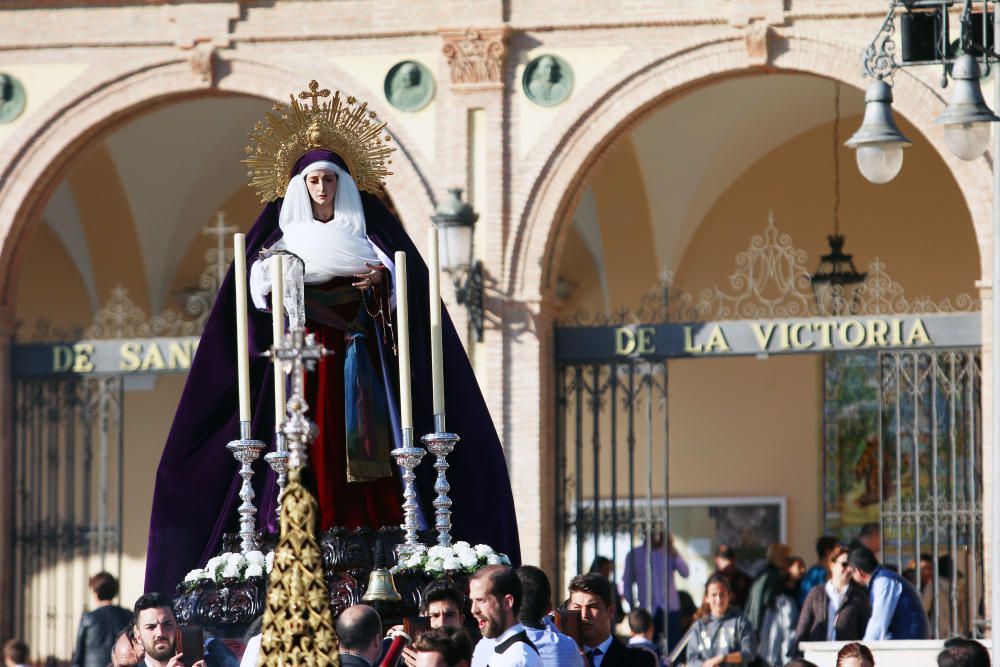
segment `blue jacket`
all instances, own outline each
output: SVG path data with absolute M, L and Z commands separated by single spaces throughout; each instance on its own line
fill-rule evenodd
M 899 595 L 887 627 L 886 637 L 894 640 L 905 639 L 925 639 L 929 637 L 928 620 L 920 595 L 911 583 L 895 572 L 879 566 L 873 574 L 869 586 L 869 594 L 873 610 L 871 622 L 877 622 L 876 616 L 881 615 L 876 612 L 876 606 L 884 606 L 887 600 L 875 600 L 874 591 L 876 582 L 881 578 L 899 586 Z M 866 639 L 870 633 L 866 632 Z

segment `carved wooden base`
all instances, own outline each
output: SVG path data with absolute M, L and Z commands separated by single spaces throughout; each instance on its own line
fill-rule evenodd
M 384 544 L 388 567 L 395 566 L 395 547 L 404 542 L 404 532 L 394 526 L 379 529 L 359 528 L 353 531 L 337 528 L 322 532 L 318 538 L 332 611 L 335 617 L 349 607 L 360 602 L 367 589 L 370 574 L 373 568 L 376 542 Z M 221 639 L 240 638 L 257 617 L 263 614 L 267 582 L 266 577 L 257 577 L 242 581 L 235 580 L 218 583 L 210 579 L 179 585 L 174 603 L 178 621 L 183 625 L 196 625 L 209 629 Z M 398 603 L 373 603 L 382 616 L 384 628 L 400 622 L 403 617 L 417 615 L 420 607 L 420 593 L 431 578 L 421 571 L 395 574 L 395 584 L 403 599 Z M 223 538 L 223 552 L 239 552 L 239 537 L 228 535 Z M 278 535 L 268 534 L 261 537 L 262 551 L 271 551 Z M 436 533 L 429 531 L 419 537 L 422 542 L 430 547 L 435 543 Z

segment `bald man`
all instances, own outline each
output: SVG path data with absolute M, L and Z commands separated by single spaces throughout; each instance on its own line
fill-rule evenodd
M 355 605 L 345 610 L 336 620 L 335 629 L 339 641 L 340 663 L 342 667 L 372 667 L 381 651 L 382 630 L 380 617 L 375 609 L 366 605 Z

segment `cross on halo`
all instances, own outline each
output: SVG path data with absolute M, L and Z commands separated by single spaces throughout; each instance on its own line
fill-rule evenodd
M 319 108 L 318 99 L 320 97 L 327 97 L 331 94 L 329 89 L 324 89 L 320 90 L 317 80 L 312 80 L 309 84 L 309 92 L 303 91 L 298 94 L 299 99 L 305 100 L 311 98 L 312 100 L 312 107 L 314 111 Z

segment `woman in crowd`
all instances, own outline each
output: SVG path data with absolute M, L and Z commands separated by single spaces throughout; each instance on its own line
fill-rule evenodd
M 730 606 L 731 593 L 726 576 L 715 574 L 708 579 L 703 604 L 698 613 L 687 648 L 687 664 L 691 667 L 716 667 L 720 665 L 749 665 L 756 653 L 756 640 L 754 631 L 748 619 L 738 608 Z
M 852 581 L 847 547 L 837 546 L 830 556 L 830 572 L 825 584 L 813 587 L 806 597 L 800 616 L 796 633 L 797 641 L 848 641 L 862 639 L 871 612 L 867 591 Z

